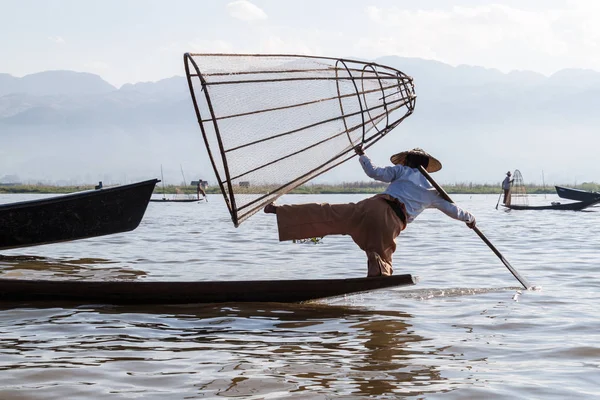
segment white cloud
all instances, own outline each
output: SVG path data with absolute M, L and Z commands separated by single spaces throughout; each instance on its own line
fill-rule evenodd
M 263 10 L 247 0 L 238 0 L 227 4 L 227 8 L 229 13 L 231 17 L 241 20 L 246 21 L 262 20 L 267 19 L 267 14 Z
M 549 74 L 561 68 L 578 67 L 599 69 L 600 62 L 600 24 L 595 23 L 595 17 L 598 13 L 598 4 L 574 2 L 568 9 L 544 9 L 530 10 L 495 4 L 471 7 L 454 7 L 449 9 L 409 10 L 393 7 L 385 8 L 373 6 L 367 7 L 365 14 L 370 22 L 368 30 L 373 33 L 356 41 L 355 49 L 366 56 L 374 57 L 387 54 L 395 54 L 434 59 L 452 64 L 469 64 L 493 67 L 506 71 L 514 69 L 529 69 Z
M 65 44 L 65 40 L 60 36 L 49 36 L 48 39 L 49 40 L 57 44 Z

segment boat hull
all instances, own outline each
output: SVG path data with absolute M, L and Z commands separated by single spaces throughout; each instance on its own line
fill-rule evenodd
M 150 202 L 166 203 L 168 202 L 187 203 L 195 202 L 199 202 L 202 200 L 198 199 L 150 199 Z
M 576 189 L 563 187 L 559 186 L 555 186 L 556 191 L 559 197 L 572 200 L 583 201 L 592 201 L 595 199 L 600 199 L 600 193 L 592 192 Z
M 596 204 L 600 203 L 600 198 L 597 198 L 590 201 L 585 201 L 570 203 L 559 204 L 540 206 L 533 206 L 511 205 L 504 205 L 504 207 L 514 210 L 566 210 L 579 211 Z
M 68 194 L 60 196 L 0 205 L 0 250 L 62 242 L 130 231 L 138 226 L 146 210 L 148 202 L 158 180 L 154 179 L 136 183 Z
M 418 279 L 409 274 L 383 277 L 311 280 L 223 281 L 180 282 L 104 281 L 63 281 L 39 280 L 0 279 L 0 302 L 75 302 L 81 304 L 178 304 L 240 302 L 299 302 L 393 287 L 414 285 Z

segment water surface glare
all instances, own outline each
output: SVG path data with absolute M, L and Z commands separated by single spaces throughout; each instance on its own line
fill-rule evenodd
M 452 195 L 456 202 L 476 215 L 479 228 L 523 276 L 539 289 L 526 292 L 493 252 L 470 229 L 432 209 L 425 212 L 400 235 L 394 261 L 395 274 L 410 273 L 420 277 L 417 286 L 382 290 L 300 304 L 256 303 L 193 304 L 178 306 L 127 306 L 48 304 L 42 307 L 26 304 L 0 304 L 0 399 L 113 399 L 117 398 L 172 399 L 219 398 L 270 399 L 389 398 L 600 399 L 600 263 L 597 228 L 600 222 L 600 207 L 583 212 L 494 210 L 498 195 Z M 0 255 L 0 278 L 130 280 L 173 281 L 348 278 L 366 276 L 366 256 L 346 236 L 327 237 L 319 244 L 278 243 L 275 218 L 259 213 L 235 229 L 221 197 L 212 195 L 207 203 L 150 203 L 140 226 L 132 232 L 66 243 L 3 251 Z M 359 201 L 365 195 L 287 195 L 280 203 Z M 0 195 L 0 204 L 43 196 L 39 195 Z M 539 195 L 532 200 L 541 204 L 559 200 L 557 196 Z

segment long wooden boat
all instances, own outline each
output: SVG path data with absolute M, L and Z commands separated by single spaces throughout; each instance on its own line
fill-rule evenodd
M 58 196 L 14 203 L 0 204 L 0 250 L 54 243 L 130 231 L 138 226 L 146 210 L 150 198 L 158 180 L 154 179 L 136 183 L 79 192 Z
M 161 166 L 161 179 L 163 183 L 163 197 L 160 199 L 150 199 L 150 202 L 156 202 L 165 203 L 170 202 L 181 203 L 185 203 L 198 202 L 201 200 L 198 198 L 178 198 L 174 197 L 170 199 L 166 197 L 166 194 L 164 184 L 165 183 L 163 174 L 162 165 Z M 185 176 L 183 173 L 183 168 L 181 168 L 181 169 L 184 185 L 186 181 Z
M 184 203 L 199 202 L 202 200 L 200 199 L 195 199 L 191 198 L 187 199 L 169 199 L 164 198 L 160 199 L 150 199 L 150 202 L 155 202 L 164 203 L 169 202 Z
M 596 192 L 592 192 L 578 189 L 562 187 L 560 186 L 555 186 L 556 191 L 559 197 L 572 200 L 583 201 L 589 201 L 600 198 L 600 193 Z
M 179 304 L 235 302 L 299 302 L 393 287 L 414 285 L 418 279 L 409 274 L 384 277 L 333 279 L 297 280 L 228 281 L 171 282 L 131 281 L 76 281 L 0 279 L 0 302 L 75 302 L 81 304 Z
M 587 201 L 574 202 L 570 203 L 558 203 L 547 205 L 536 206 L 524 205 L 502 205 L 505 207 L 514 210 L 568 210 L 579 211 L 596 204 L 600 203 L 600 198 L 595 198 L 595 199 Z

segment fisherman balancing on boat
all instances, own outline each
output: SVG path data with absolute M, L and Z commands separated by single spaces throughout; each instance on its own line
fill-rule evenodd
M 508 205 L 506 206 L 510 205 L 511 201 L 511 192 L 510 194 L 512 180 L 510 179 L 511 177 L 511 173 L 512 172 L 508 171 L 505 178 L 502 183 L 502 187 L 504 194 L 503 200 L 503 204 Z
M 418 169 L 420 164 L 429 173 L 441 170 L 442 166 L 438 160 L 419 148 L 394 154 L 391 158 L 392 166 L 380 168 L 373 165 L 371 161 L 364 153 L 362 146 L 356 146 L 355 150 L 364 171 L 370 178 L 390 184 L 384 192 L 356 203 L 341 204 L 315 203 L 292 205 L 282 205 L 268 204 L 264 209 L 265 213 L 276 214 L 280 241 L 291 240 L 298 240 L 335 234 L 350 235 L 356 244 L 366 252 L 368 260 L 368 277 L 393 275 L 392 256 L 396 248 L 395 238 L 426 208 L 436 208 L 452 218 L 466 222 L 470 228 L 474 228 L 476 221 L 473 215 L 441 197 Z
M 208 201 L 205 190 L 204 191 L 203 183 L 202 179 L 198 179 L 197 184 L 197 199 L 200 200 L 200 196 L 202 195 L 204 200 L 207 201 Z

